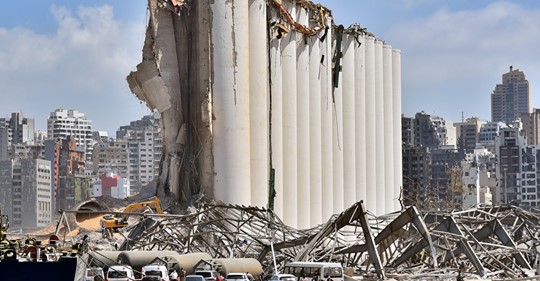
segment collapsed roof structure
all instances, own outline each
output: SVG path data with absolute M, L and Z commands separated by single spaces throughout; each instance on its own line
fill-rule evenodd
M 288 227 L 269 210 L 262 208 L 238 206 L 212 202 L 190 210 L 187 215 L 151 215 L 125 230 L 126 238 L 120 250 L 175 250 L 183 253 L 206 252 L 215 258 L 246 257 L 258 259 L 269 274 L 276 267 L 281 268 L 289 261 L 336 261 L 352 269 L 350 274 L 376 278 L 415 279 L 445 278 L 454 279 L 459 275 L 464 276 L 468 275 L 484 278 L 516 278 L 536 276 L 540 260 L 538 251 L 540 230 L 540 215 L 511 205 L 481 207 L 473 209 L 448 213 L 421 213 L 414 207 L 382 216 L 375 216 L 365 209 L 363 202 L 358 202 L 340 214 L 332 216 L 326 223 L 313 228 L 300 230 Z

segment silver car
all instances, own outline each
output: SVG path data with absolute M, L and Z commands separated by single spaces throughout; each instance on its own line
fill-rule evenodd
M 185 277 L 185 281 L 206 281 L 204 277 L 200 275 L 188 275 Z
M 270 277 L 269 281 L 296 281 L 296 277 L 294 275 L 290 274 L 275 274 Z

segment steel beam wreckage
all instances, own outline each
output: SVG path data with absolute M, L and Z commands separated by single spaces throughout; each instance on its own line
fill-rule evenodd
M 258 207 L 225 204 L 213 201 L 188 208 L 187 214 L 145 214 L 141 220 L 119 231 L 125 238 L 118 250 L 163 251 L 172 250 L 181 253 L 207 253 L 214 258 L 254 258 L 260 261 L 267 274 L 280 270 L 289 261 L 317 261 L 340 262 L 346 269 L 346 275 L 377 279 L 393 278 L 398 280 L 431 279 L 462 279 L 468 277 L 492 279 L 506 278 L 526 280 L 538 275 L 539 259 L 538 250 L 540 231 L 540 214 L 508 205 L 479 207 L 465 211 L 445 212 L 421 212 L 415 207 L 404 207 L 399 211 L 377 216 L 369 212 L 362 201 L 357 202 L 341 213 L 331 216 L 327 222 L 308 229 L 294 229 L 284 224 L 271 208 L 267 209 Z M 140 85 L 137 97 L 158 109 L 160 102 L 169 100 L 168 95 L 161 98 L 152 90 L 148 96 L 143 95 L 145 83 L 136 83 L 137 77 L 132 77 L 131 84 Z M 182 150 L 170 150 L 179 146 L 166 146 L 164 165 L 176 176 L 180 166 L 168 165 Z M 182 1 L 158 1 L 162 6 L 178 13 L 184 8 Z M 309 35 L 313 31 L 298 24 L 288 16 L 287 21 L 302 33 Z M 177 122 L 178 118 L 164 118 L 165 122 Z M 168 186 L 180 186 L 177 182 L 168 182 Z M 277 26 L 274 32 L 285 32 Z M 170 104 L 164 104 L 162 108 L 169 108 Z M 179 181 L 179 177 L 169 177 Z M 279 4 L 278 0 L 270 2 Z
M 479 207 L 464 211 L 446 212 L 419 212 L 415 206 L 377 217 L 365 209 L 363 202 L 358 202 L 339 214 L 334 215 L 325 223 L 309 229 L 294 229 L 284 224 L 270 209 L 210 202 L 189 208 L 186 214 L 144 214 L 139 221 L 121 230 L 121 235 L 125 238 L 118 249 L 124 251 L 164 251 L 173 250 L 183 254 L 202 252 L 207 253 L 214 258 L 256 258 L 262 265 L 268 275 L 281 270 L 285 264 L 292 261 L 313 261 L 338 262 L 343 265 L 347 276 L 361 276 L 365 279 L 423 280 L 436 278 L 440 280 L 470 277 L 493 280 L 509 278 L 523 280 L 532 280 L 538 277 L 540 233 L 540 214 L 509 205 Z
M 538 244 L 540 232 L 540 214 L 509 205 L 480 207 L 464 211 L 432 213 L 421 212 L 415 207 L 404 207 L 399 211 L 376 217 L 366 209 L 362 201 L 356 203 L 341 213 L 332 216 L 327 222 L 312 228 L 299 230 L 286 226 L 272 210 L 258 207 L 222 204 L 215 201 L 188 208 L 187 214 L 146 214 L 138 223 L 130 225 L 119 232 L 126 237 L 119 250 L 146 250 L 150 251 L 171 250 L 186 253 L 206 252 L 214 258 L 257 258 L 268 273 L 281 269 L 288 261 L 327 261 L 340 262 L 346 269 L 347 275 L 378 279 L 391 278 L 404 280 L 419 279 L 459 279 L 468 276 L 491 279 L 504 278 L 535 278 L 539 265 Z M 178 96 L 159 95 L 155 90 L 144 92 L 145 83 L 135 75 L 128 80 L 138 98 L 154 109 L 162 107 L 164 113 L 170 106 L 169 101 Z M 291 27 L 304 35 L 312 35 L 314 30 L 297 23 L 278 1 L 268 1 L 277 7 Z M 173 145 L 167 145 L 165 153 L 164 166 L 174 174 L 181 174 L 178 166 L 168 165 L 174 155 L 182 155 L 183 150 Z M 159 6 L 180 14 L 188 1 L 158 1 Z M 163 126 L 172 132 L 178 132 L 179 119 L 166 115 Z M 278 37 L 288 30 L 277 25 L 274 29 Z M 352 30 L 348 28 L 346 32 L 367 33 L 363 29 Z M 177 182 L 164 182 L 160 185 L 179 186 Z M 200 170 L 196 175 L 213 175 L 215 171 L 208 173 Z M 180 197 L 177 190 L 171 191 L 181 198 L 190 198 L 191 193 Z M 201 135 L 197 135 L 194 143 L 199 144 Z M 298 1 L 308 5 L 310 1 Z M 169 177 L 179 181 L 179 177 Z M 179 138 L 175 135 L 173 143 Z

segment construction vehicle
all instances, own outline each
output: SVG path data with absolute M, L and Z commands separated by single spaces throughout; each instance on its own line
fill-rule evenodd
M 154 197 L 152 200 L 140 202 L 133 203 L 127 206 L 122 212 L 126 214 L 109 215 L 103 216 L 100 223 L 102 227 L 107 232 L 116 230 L 117 229 L 128 226 L 128 219 L 131 213 L 135 212 L 139 212 L 144 213 L 141 211 L 152 210 L 159 215 L 163 213 L 159 197 Z

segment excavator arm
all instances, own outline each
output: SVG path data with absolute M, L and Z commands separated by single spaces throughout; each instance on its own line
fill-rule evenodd
M 154 197 L 152 200 L 140 202 L 133 203 L 128 206 L 122 211 L 127 214 L 122 214 L 116 217 L 109 215 L 103 217 L 101 221 L 102 224 L 105 229 L 115 229 L 124 227 L 128 225 L 127 219 L 128 219 L 130 213 L 141 211 L 147 210 L 149 208 L 154 209 L 155 213 L 162 214 L 163 212 L 160 201 L 159 197 Z

